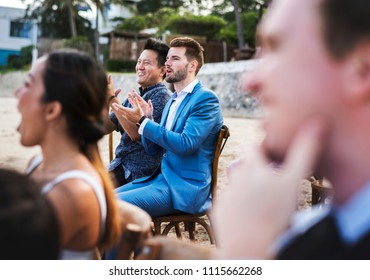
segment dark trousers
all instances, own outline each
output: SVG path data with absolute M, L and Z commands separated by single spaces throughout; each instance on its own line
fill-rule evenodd
M 129 183 L 128 182 L 125 177 L 125 173 L 123 167 L 120 165 L 113 170 L 109 172 L 110 177 L 114 184 L 115 189 L 116 188 L 121 186 L 127 183 Z

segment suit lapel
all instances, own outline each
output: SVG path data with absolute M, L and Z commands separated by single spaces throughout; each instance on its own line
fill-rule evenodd
M 182 102 L 179 107 L 177 111 L 176 112 L 171 128 L 172 131 L 176 123 L 178 119 L 186 105 L 189 101 L 191 97 L 197 90 L 201 88 L 201 84 L 199 81 L 194 88 L 192 92 L 188 93 L 187 95 Z M 168 115 L 168 110 L 167 113 Z M 166 117 L 167 119 L 167 116 Z
M 170 107 L 171 106 L 173 101 L 173 96 L 166 104 L 163 110 L 162 115 L 161 121 L 160 124 L 161 126 L 165 126 L 169 111 Z
M 191 93 L 189 93 L 184 99 L 181 103 L 179 107 L 176 112 L 173 122 L 171 126 L 171 130 L 173 130 L 175 123 L 176 125 L 177 120 L 181 113 L 184 108 L 188 102 L 190 98 Z

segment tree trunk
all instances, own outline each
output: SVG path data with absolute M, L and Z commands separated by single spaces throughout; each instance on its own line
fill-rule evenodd
M 67 0 L 68 9 L 69 13 L 69 20 L 70 24 L 71 36 L 72 38 L 77 36 L 76 25 L 75 20 L 73 7 L 72 2 L 72 0 Z
M 234 7 L 235 18 L 236 22 L 238 39 L 238 45 L 239 49 L 240 49 L 244 48 L 245 42 L 243 32 L 243 28 L 242 26 L 240 12 L 238 0 L 232 0 L 232 3 Z
M 98 62 L 99 60 L 99 26 L 99 0 L 95 0 L 96 8 L 96 19 L 95 24 L 96 24 L 94 36 L 95 50 L 95 56 Z

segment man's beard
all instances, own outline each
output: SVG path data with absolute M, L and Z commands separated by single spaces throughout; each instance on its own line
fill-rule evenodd
M 174 71 L 172 76 L 166 76 L 165 80 L 169 83 L 175 83 L 186 79 L 187 75 L 187 67 L 184 68 L 176 72 L 175 73 Z

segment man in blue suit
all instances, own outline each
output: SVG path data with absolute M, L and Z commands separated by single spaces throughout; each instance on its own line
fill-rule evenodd
M 191 38 L 182 37 L 173 39 L 170 43 L 170 47 L 165 65 L 166 69 L 166 81 L 174 85 L 175 92 L 165 107 L 159 124 L 150 119 L 153 110 L 150 104 L 146 103 L 137 93 L 132 94 L 129 98 L 133 108 L 126 108 L 118 104 L 112 104 L 112 108 L 115 113 L 132 122 L 136 122 L 139 128 L 139 132 L 142 136 L 142 143 L 148 153 L 152 153 L 162 150 L 162 160 L 160 166 L 152 175 L 138 179 L 116 189 L 117 197 L 138 206 L 148 212 L 152 217 L 169 214 L 184 212 L 193 214 L 205 212 L 211 205 L 210 189 L 211 181 L 212 162 L 218 133 L 223 123 L 221 108 L 217 95 L 212 91 L 206 88 L 197 80 L 196 76 L 204 62 L 203 49 L 199 43 Z

